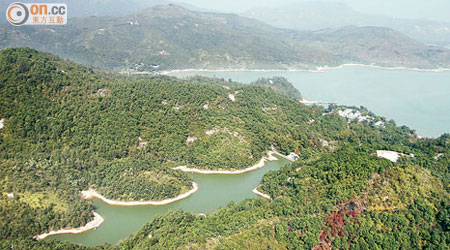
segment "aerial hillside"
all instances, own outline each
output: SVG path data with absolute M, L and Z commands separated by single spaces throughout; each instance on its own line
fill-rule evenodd
M 280 77 L 275 77 L 271 79 L 259 79 L 253 82 L 254 85 L 267 87 L 277 92 L 284 94 L 293 98 L 297 100 L 301 100 L 303 99 L 301 94 L 298 89 L 295 88 L 286 78 Z
M 265 176 L 262 189 L 272 197 L 273 201 L 259 200 L 249 200 L 239 203 L 233 203 L 204 218 L 191 213 L 175 211 L 155 219 L 148 223 L 138 232 L 118 245 L 116 249 L 315 249 L 447 249 L 450 244 L 449 160 L 448 156 L 442 158 L 434 159 L 438 151 L 448 155 L 450 139 L 447 135 L 435 140 L 426 140 L 412 145 L 414 152 L 419 153 L 414 160 L 403 157 L 396 163 L 375 156 L 370 153 L 381 145 L 375 143 L 352 143 L 331 153 L 317 154 L 298 161 L 291 166 Z M 400 145 L 396 143 L 390 147 L 400 149 Z
M 179 211 L 155 218 L 128 239 L 113 247 L 120 249 L 249 249 L 264 249 L 309 248 L 321 249 L 377 246 L 382 249 L 419 248 L 435 249 L 439 246 L 448 246 L 450 237 L 449 172 L 450 140 L 448 134 L 436 139 L 420 139 L 407 127 L 400 127 L 364 109 L 331 106 L 327 109 L 316 106 L 309 107 L 284 94 L 291 85 L 280 79 L 261 79 L 258 84 L 246 85 L 215 79 L 196 77 L 184 81 L 172 77 L 124 76 L 85 68 L 51 55 L 26 48 L 1 50 L 0 55 L 0 139 L 1 194 L 0 247 L 7 250 L 12 245 L 26 249 L 88 249 L 64 242 L 34 241 L 33 236 L 47 231 L 71 226 L 77 227 L 92 219 L 92 204 L 80 197 L 80 192 L 92 187 L 108 198 L 119 200 L 158 200 L 174 197 L 191 189 L 191 176 L 171 168 L 182 165 L 204 169 L 241 169 L 254 164 L 272 148 L 282 153 L 296 152 L 301 158 L 292 165 L 265 176 L 260 189 L 272 197 L 272 201 L 257 199 L 231 204 L 205 217 Z M 397 163 L 377 157 L 377 150 L 392 150 L 400 153 Z M 349 116 L 349 112 L 358 113 L 357 118 Z M 113 246 L 100 246 L 96 249 L 109 249 Z
M 81 64 L 119 71 L 161 71 L 175 69 L 312 69 L 325 66 L 336 66 L 346 63 L 374 64 L 391 67 L 398 66 L 420 68 L 450 67 L 450 50 L 426 46 L 390 29 L 383 29 L 382 33 L 369 28 L 354 29 L 350 35 L 348 29 L 339 29 L 323 33 L 300 31 L 276 28 L 256 20 L 228 14 L 196 12 L 174 5 L 162 5 L 146 9 L 125 17 L 90 17 L 70 19 L 67 25 L 56 27 L 31 26 L 15 27 L 8 24 L 0 24 L 0 48 L 17 47 L 25 46 L 53 53 Z M 379 46 L 365 46 L 376 42 Z
M 78 227 L 91 219 L 91 204 L 80 198 L 80 191 L 94 188 L 108 198 L 120 200 L 160 200 L 173 197 L 190 190 L 192 181 L 189 175 L 170 169 L 176 166 L 185 165 L 202 169 L 239 169 L 248 167 L 259 161 L 272 146 L 282 153 L 326 150 L 317 146 L 322 139 L 331 141 L 334 133 L 344 129 L 346 123 L 335 116 L 322 116 L 323 110 L 302 105 L 296 100 L 263 87 L 242 85 L 216 79 L 196 78 L 184 81 L 169 77 L 125 77 L 120 75 L 94 71 L 60 59 L 52 55 L 25 48 L 1 50 L 0 55 L 0 114 L 2 125 L 0 129 L 1 201 L 1 242 L 9 247 L 10 241 L 32 244 L 31 238 L 40 233 L 69 226 Z M 312 119 L 318 122 L 313 125 L 307 123 Z

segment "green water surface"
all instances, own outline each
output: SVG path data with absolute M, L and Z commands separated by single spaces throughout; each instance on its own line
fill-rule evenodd
M 266 162 L 264 167 L 254 171 L 236 175 L 209 175 L 193 174 L 194 181 L 199 184 L 199 190 L 195 193 L 187 198 L 167 205 L 159 206 L 137 206 L 129 207 L 111 206 L 99 200 L 92 201 L 97 211 L 105 220 L 101 226 L 96 229 L 80 234 L 73 234 L 57 235 L 49 237 L 48 240 L 54 239 L 72 242 L 78 244 L 95 246 L 104 243 L 114 244 L 126 238 L 131 234 L 137 231 L 147 222 L 151 220 L 154 216 L 164 214 L 171 210 L 181 210 L 207 214 L 227 205 L 231 201 L 238 202 L 248 198 L 255 198 L 258 196 L 250 191 L 259 185 L 262 179 L 263 175 L 270 171 L 278 170 L 290 162 L 282 158 L 277 161 Z

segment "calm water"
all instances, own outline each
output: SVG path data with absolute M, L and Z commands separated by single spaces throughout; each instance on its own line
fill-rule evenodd
M 254 198 L 258 196 L 250 191 L 258 186 L 264 174 L 270 171 L 277 170 L 290 163 L 284 159 L 280 159 L 276 161 L 267 162 L 263 168 L 247 173 L 236 175 L 207 175 L 193 174 L 193 180 L 199 184 L 199 190 L 188 198 L 174 203 L 163 206 L 141 206 L 127 207 L 111 206 L 99 200 L 92 200 L 96 210 L 105 220 L 103 224 L 95 230 L 92 230 L 82 234 L 70 234 L 53 236 L 48 238 L 68 241 L 76 244 L 91 245 L 99 245 L 105 242 L 112 244 L 124 239 L 141 228 L 145 223 L 151 220 L 154 216 L 167 213 L 170 210 L 175 210 L 180 209 L 197 213 L 212 213 L 220 207 L 224 207 L 231 201 L 238 202 L 248 198 Z
M 419 135 L 430 137 L 436 137 L 446 132 L 450 133 L 450 71 L 440 72 L 424 72 L 405 70 L 394 70 L 373 68 L 357 66 L 346 66 L 339 69 L 329 70 L 322 72 L 185 72 L 170 74 L 179 77 L 195 75 L 212 76 L 227 79 L 231 78 L 235 81 L 248 83 L 262 77 L 282 76 L 288 78 L 307 100 L 335 102 L 346 105 L 364 106 L 377 114 L 394 120 L 400 125 L 406 125 L 416 130 Z
M 445 132 L 450 132 L 450 71 L 442 72 L 423 72 L 403 70 L 392 70 L 353 66 L 347 66 L 342 68 L 318 73 L 314 72 L 186 72 L 171 74 L 180 77 L 195 75 L 213 76 L 248 83 L 262 77 L 284 76 L 300 90 L 305 98 L 309 100 L 335 102 L 346 105 L 364 106 L 378 114 L 394 120 L 401 125 L 405 124 L 417 131 L 419 135 L 434 137 L 438 136 Z M 49 238 L 69 241 L 76 244 L 93 245 L 98 245 L 104 242 L 114 244 L 140 229 L 145 223 L 149 221 L 156 215 L 164 214 L 171 210 L 180 209 L 197 213 L 210 213 L 232 201 L 238 202 L 248 198 L 257 197 L 250 191 L 259 184 L 264 174 L 272 170 L 277 170 L 288 163 L 285 159 L 273 162 L 268 162 L 265 167 L 255 171 L 239 175 L 204 175 L 194 174 L 192 179 L 199 184 L 199 191 L 186 199 L 164 206 L 146 206 L 126 207 L 110 206 L 98 200 L 93 201 L 97 211 L 105 218 L 105 222 L 96 230 L 76 235 L 60 235 Z

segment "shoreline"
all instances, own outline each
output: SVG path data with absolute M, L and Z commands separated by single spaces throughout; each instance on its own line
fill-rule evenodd
M 95 219 L 89 222 L 84 226 L 77 228 L 70 228 L 62 229 L 55 231 L 49 231 L 51 232 L 41 234 L 34 237 L 32 237 L 38 241 L 43 240 L 50 236 L 64 234 L 78 234 L 83 233 L 87 231 L 89 231 L 98 227 L 104 222 L 104 218 L 94 211 L 93 214 Z
M 266 194 L 261 192 L 258 190 L 256 189 L 258 188 L 255 188 L 251 191 L 257 195 L 267 199 L 272 200 L 270 196 Z
M 286 157 L 279 153 L 274 151 L 268 151 L 266 156 L 262 157 L 262 159 L 256 164 L 250 167 L 244 169 L 238 170 L 205 170 L 193 168 L 189 168 L 186 166 L 180 166 L 172 168 L 174 170 L 178 170 L 189 173 L 206 174 L 219 174 L 230 175 L 246 173 L 252 171 L 259 169 L 265 166 L 266 161 L 274 161 L 278 160 L 277 158 L 272 155 L 276 154 L 281 156 L 285 158 Z
M 196 182 L 192 182 L 193 188 L 187 192 L 176 197 L 159 201 L 121 201 L 108 199 L 93 189 L 86 190 L 81 192 L 81 197 L 87 200 L 98 199 L 109 205 L 116 206 L 130 206 L 153 205 L 157 206 L 160 205 L 166 205 L 186 198 L 193 194 L 199 190 L 199 186 Z M 240 174 L 256 170 L 264 167 L 267 161 L 275 161 L 280 160 L 272 155 L 274 154 L 290 161 L 294 161 L 287 156 L 275 151 L 268 151 L 266 156 L 265 156 L 256 164 L 245 169 L 233 171 L 225 170 L 209 170 L 191 169 L 184 166 L 176 167 L 171 169 L 187 172 L 205 174 Z M 38 235 L 33 238 L 39 241 L 45 239 L 50 236 L 65 234 L 80 234 L 89 231 L 98 227 L 104 222 L 104 218 L 99 214 L 93 210 L 94 219 L 86 224 L 86 225 L 79 228 L 67 228 L 49 232 Z M 264 198 L 272 200 L 270 196 L 261 192 L 254 188 L 252 192 Z
M 162 71 L 150 72 L 142 72 L 130 73 L 133 74 L 152 74 L 167 75 L 175 73 L 192 72 L 209 72 L 213 73 L 218 72 L 306 72 L 317 73 L 324 72 L 328 70 L 333 70 L 340 69 L 346 66 L 353 66 L 373 68 L 389 70 L 404 70 L 422 72 L 441 72 L 450 71 L 450 68 L 438 68 L 430 69 L 412 68 L 401 66 L 393 67 L 389 67 L 374 65 L 366 64 L 350 63 L 346 63 L 336 66 L 320 66 L 313 69 L 247 69 L 243 68 L 229 69 L 179 69 Z
M 82 197 L 87 200 L 90 200 L 95 198 L 101 200 L 107 204 L 109 205 L 116 206 L 135 206 L 152 205 L 156 206 L 165 205 L 184 199 L 188 197 L 198 191 L 199 187 L 199 186 L 196 182 L 192 182 L 192 184 L 193 188 L 187 192 L 183 194 L 181 194 L 176 197 L 159 201 L 121 201 L 108 199 L 102 195 L 98 193 L 93 189 L 90 189 L 86 191 L 82 191 Z
M 368 64 L 348 63 L 334 67 L 330 67 L 328 66 L 322 67 L 318 67 L 316 71 L 309 71 L 312 72 L 323 72 L 327 70 L 341 69 L 342 68 L 346 66 L 352 66 L 365 67 L 381 69 L 390 70 L 406 70 L 410 71 L 427 72 L 441 72 L 450 71 L 450 68 L 439 68 L 431 69 L 411 68 L 402 66 L 390 67 L 381 66 Z

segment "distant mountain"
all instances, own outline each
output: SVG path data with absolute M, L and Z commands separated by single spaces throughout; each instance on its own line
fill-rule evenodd
M 219 14 L 196 12 L 174 5 L 165 5 L 146 9 L 126 17 L 92 17 L 71 19 L 66 26 L 51 27 L 47 26 L 36 27 L 27 26 L 15 27 L 5 23 L 0 29 L 0 48 L 26 46 L 57 54 L 65 58 L 69 58 L 79 63 L 104 68 L 121 70 L 125 68 L 130 68 L 138 70 L 158 70 L 196 68 L 269 68 L 304 67 L 311 65 L 321 65 L 326 63 L 339 64 L 339 62 L 326 53 L 297 45 L 286 30 L 274 28 L 259 21 L 242 17 L 232 14 Z
M 204 11 L 202 9 L 190 4 L 176 1 L 164 0 L 67 0 L 63 1 L 57 0 L 47 0 L 46 3 L 65 3 L 68 7 L 68 14 L 69 18 L 78 17 L 101 16 L 124 16 L 132 14 L 143 9 L 153 7 L 159 5 L 175 4 L 194 11 Z M 13 3 L 15 1 L 4 1 L 0 2 L 0 9 L 5 10 L 9 4 Z M 0 15 L 0 22 L 6 22 L 5 15 Z M 32 3 L 37 2 L 34 0 L 22 0 L 23 3 Z
M 333 29 L 326 29 L 313 32 L 305 36 L 301 36 L 296 37 L 297 41 L 309 47 L 317 49 L 324 49 L 333 55 L 341 59 L 346 63 L 358 62 L 364 64 L 373 64 L 381 66 L 390 67 L 394 65 L 401 66 L 415 67 L 432 68 L 433 66 L 440 65 L 446 67 L 442 62 L 449 62 L 449 52 L 447 49 L 427 46 L 419 42 L 414 40 L 403 34 L 389 28 L 377 27 L 362 27 L 348 26 L 343 28 Z
M 260 8 L 252 10 L 242 14 L 242 15 L 260 20 L 277 27 L 301 30 L 317 30 L 327 28 L 337 28 L 345 26 L 375 26 L 388 27 L 399 31 L 406 34 L 412 38 L 420 41 L 426 44 L 431 44 L 445 47 L 450 46 L 450 23 L 423 20 L 403 19 L 399 19 L 378 15 L 373 15 L 363 14 L 352 9 L 346 5 L 341 3 L 319 2 L 304 2 L 302 3 L 297 3 L 277 8 Z
M 231 14 L 195 12 L 175 5 L 164 5 L 150 8 L 125 17 L 97 17 L 73 18 L 64 26 L 27 26 L 17 27 L 7 24 L 0 25 L 0 48 L 15 47 L 30 47 L 40 50 L 53 53 L 82 64 L 120 71 L 147 71 L 200 68 L 215 69 L 309 69 L 325 66 L 337 66 L 344 63 L 356 63 L 424 68 L 450 67 L 450 51 L 442 48 L 426 46 L 390 29 L 370 27 L 361 28 L 349 27 L 343 29 L 308 32 L 276 28 L 253 19 L 246 18 Z

